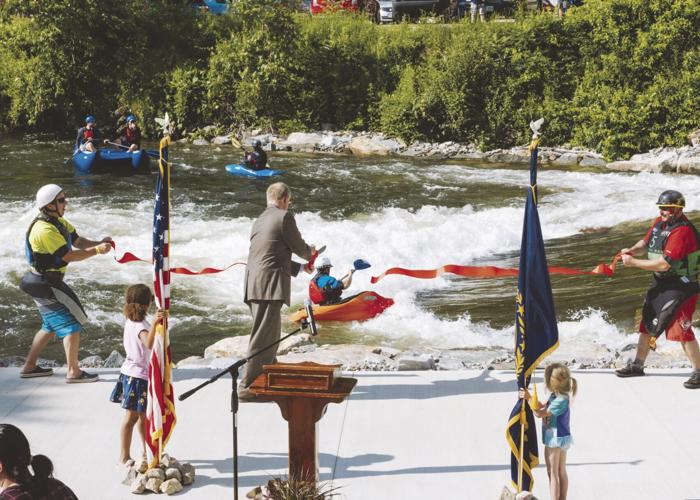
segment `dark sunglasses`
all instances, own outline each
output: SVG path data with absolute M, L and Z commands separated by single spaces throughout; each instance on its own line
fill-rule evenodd
M 658 206 L 659 210 L 662 211 L 666 211 L 671 212 L 676 208 L 678 207 L 670 206 Z
M 62 204 L 66 203 L 66 197 L 60 197 L 62 198 L 57 198 L 56 201 L 57 203 L 61 203 Z

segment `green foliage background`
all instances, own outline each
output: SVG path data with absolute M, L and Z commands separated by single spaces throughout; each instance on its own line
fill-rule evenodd
M 118 106 L 129 106 L 149 129 L 155 115 L 170 111 L 183 133 L 211 123 L 230 130 L 240 126 L 258 126 L 282 132 L 318 128 L 327 122 L 339 129 L 377 130 L 409 140 L 474 142 L 485 148 L 506 147 L 527 142 L 527 121 L 542 116 L 548 119 L 545 142 L 591 147 L 613 158 L 661 146 L 684 144 L 687 132 L 700 126 L 700 4 L 697 0 L 590 0 L 571 10 L 563 22 L 551 15 L 520 14 L 514 22 L 377 26 L 362 17 L 341 12 L 313 18 L 288 11 L 276 0 L 238 0 L 226 16 L 197 15 L 188 0 L 123 0 L 114 3 L 97 0 L 7 0 L 0 5 L 0 127 L 5 130 L 67 131 L 74 129 L 88 112 L 109 125 Z

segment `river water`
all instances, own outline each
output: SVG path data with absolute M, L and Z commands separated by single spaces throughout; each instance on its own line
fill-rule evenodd
M 526 167 L 437 160 L 277 154 L 271 156 L 272 167 L 286 170 L 281 179 L 293 188 L 298 227 L 308 243 L 325 244 L 337 275 L 344 274 L 358 257 L 371 262 L 372 268 L 356 273 L 351 291 L 373 290 L 395 300 L 395 305 L 373 320 L 352 324 L 327 323 L 322 326 L 319 342 L 448 348 L 512 347 L 516 279 L 473 280 L 446 275 L 431 281 L 390 275 L 372 286 L 369 279 L 390 267 L 433 268 L 445 264 L 517 266 L 528 174 Z M 6 221 L 0 228 L 0 356 L 24 355 L 41 322 L 32 300 L 18 289 L 18 283 L 27 266 L 23 254 L 25 231 L 34 215 L 33 197 L 43 183 L 60 183 L 70 200 L 66 216 L 82 235 L 96 240 L 110 234 L 115 240 L 120 254 L 127 250 L 149 259 L 155 175 L 78 175 L 66 160 L 71 144 L 47 140 L 18 140 L 0 139 L 0 178 Z M 587 269 L 611 258 L 620 247 L 631 245 L 642 237 L 656 213 L 654 202 L 662 189 L 682 190 L 692 212 L 700 196 L 700 176 L 620 173 L 542 167 L 539 174 L 540 214 L 549 264 Z M 249 180 L 228 175 L 223 167 L 241 156 L 233 147 L 197 147 L 175 144 L 171 148 L 172 172 L 171 245 L 172 265 L 192 268 L 221 267 L 246 258 L 251 224 L 264 207 L 267 180 Z M 626 335 L 634 332 L 648 278 L 641 270 L 623 269 L 614 277 L 586 276 L 552 276 L 552 282 L 562 341 L 576 342 L 583 349 L 596 343 L 617 348 L 634 340 Z M 205 347 L 226 336 L 248 334 L 250 326 L 249 312 L 242 301 L 243 267 L 237 266 L 221 274 L 195 277 L 173 275 L 171 335 L 174 359 L 201 354 Z M 128 284 L 152 281 L 148 263 L 117 264 L 110 254 L 70 265 L 66 280 L 81 298 L 89 316 L 79 355 L 106 354 L 121 347 L 123 291 Z M 293 279 L 291 312 L 302 304 L 310 276 Z M 42 357 L 64 360 L 61 345 L 54 341 Z M 285 321 L 283 330 L 291 331 L 293 324 Z

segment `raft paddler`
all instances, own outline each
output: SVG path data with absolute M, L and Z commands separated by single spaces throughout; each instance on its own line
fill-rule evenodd
M 655 220 L 644 238 L 631 247 L 621 249 L 623 265 L 653 272 L 652 281 L 645 298 L 635 359 L 616 371 L 618 377 L 644 376 L 644 364 L 650 350 L 654 350 L 657 338 L 665 332 L 668 340 L 680 342 L 694 369 L 690 378 L 683 384 L 690 389 L 700 388 L 700 348 L 692 330 L 692 317 L 696 307 L 698 288 L 698 260 L 700 256 L 700 235 L 695 227 L 683 213 L 685 199 L 679 191 L 669 190 L 662 192 L 657 202 L 660 214 Z M 646 250 L 647 258 L 639 258 Z
M 137 124 L 136 118 L 133 114 L 129 114 L 126 119 L 126 125 L 121 132 L 116 140 L 116 142 L 122 146 L 130 152 L 136 151 L 140 149 L 141 139 L 141 131 Z
M 67 202 L 65 193 L 59 185 L 49 184 L 40 188 L 36 195 L 36 206 L 39 211 L 26 232 L 26 255 L 31 268 L 22 279 L 20 288 L 34 299 L 42 318 L 42 326 L 35 336 L 24 366 L 20 373 L 21 379 L 53 375 L 53 369 L 37 366 L 37 359 L 50 340 L 55 337 L 63 341 L 68 367 L 66 383 L 96 382 L 99 376 L 82 371 L 78 364 L 78 354 L 82 324 L 87 320 L 87 316 L 76 294 L 63 280 L 67 265 L 72 262 L 82 261 L 96 255 L 108 253 L 111 249 L 111 237 L 106 237 L 98 242 L 79 236 L 74 227 L 64 218 Z
M 85 125 L 79 129 L 76 138 L 75 149 L 85 152 L 96 152 L 98 147 L 99 141 L 101 139 L 101 135 L 99 131 L 96 127 L 96 120 L 94 116 L 88 115 L 85 120 Z

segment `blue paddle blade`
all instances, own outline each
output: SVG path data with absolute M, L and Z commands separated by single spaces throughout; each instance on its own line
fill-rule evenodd
M 362 259 L 358 259 L 353 262 L 354 269 L 357 270 L 362 270 L 371 267 L 371 264 Z

